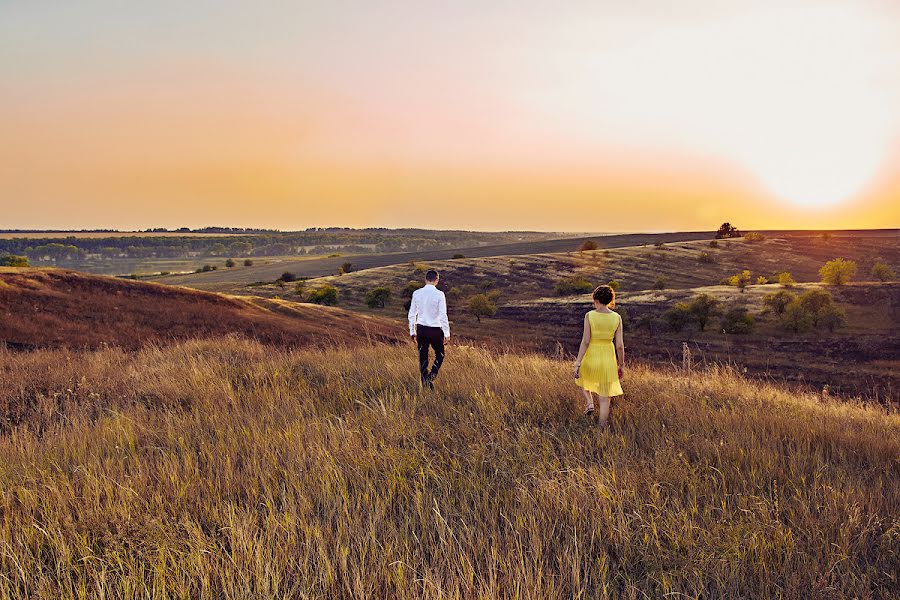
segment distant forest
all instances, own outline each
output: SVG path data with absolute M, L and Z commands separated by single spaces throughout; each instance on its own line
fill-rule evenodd
M 71 261 L 89 259 L 120 259 L 226 257 L 317 255 L 333 253 L 378 253 L 428 250 L 551 239 L 559 236 L 554 234 L 533 232 L 499 232 L 437 231 L 417 229 L 387 229 L 313 228 L 297 232 L 283 232 L 235 228 L 210 227 L 194 230 L 184 228 L 175 230 L 157 229 L 146 230 L 147 236 L 117 237 L 115 231 L 93 230 L 91 236 L 79 237 L 77 231 L 66 237 L 37 237 L 0 239 L 0 253 L 26 256 L 35 261 Z M 191 234 L 204 233 L 213 235 L 160 236 L 155 234 L 167 232 Z M 7 230 L 0 233 L 59 233 L 21 230 Z M 98 237 L 96 233 L 109 233 L 110 237 Z

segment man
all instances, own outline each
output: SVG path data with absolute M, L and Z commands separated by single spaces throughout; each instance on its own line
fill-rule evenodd
M 444 343 L 450 336 L 445 294 L 436 287 L 439 281 L 439 274 L 434 270 L 428 270 L 425 277 L 426 285 L 413 293 L 408 316 L 410 334 L 418 346 L 421 381 L 424 386 L 434 389 L 433 382 L 438 373 L 444 358 Z M 429 370 L 429 347 L 433 348 L 435 355 L 434 361 Z

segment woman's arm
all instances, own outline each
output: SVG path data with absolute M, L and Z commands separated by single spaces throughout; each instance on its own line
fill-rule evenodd
M 615 335 L 615 345 L 618 364 L 619 377 L 622 378 L 624 374 L 625 352 L 623 337 L 623 323 L 620 315 L 618 326 Z
M 589 317 L 587 313 L 584 318 L 584 325 L 583 334 L 578 355 L 576 359 L 573 372 L 576 379 L 579 378 L 580 367 L 584 356 L 591 340 L 591 333 Z

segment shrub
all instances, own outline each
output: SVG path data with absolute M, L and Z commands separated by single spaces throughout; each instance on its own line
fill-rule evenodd
M 809 313 L 813 321 L 813 326 L 818 326 L 820 318 L 833 303 L 832 295 L 828 291 L 820 289 L 813 289 L 805 292 L 798 297 L 798 301 L 801 307 Z
M 580 251 L 592 251 L 598 249 L 598 244 L 593 240 L 586 240 L 581 244 Z
M 835 258 L 824 265 L 819 271 L 823 283 L 834 285 L 842 285 L 846 283 L 856 274 L 857 268 L 857 264 L 853 261 L 847 261 L 842 258 Z
M 494 280 L 487 278 L 478 281 L 478 287 L 483 290 L 488 290 L 494 287 L 495 283 Z
M 782 286 L 786 288 L 792 288 L 796 283 L 792 276 L 790 272 L 783 272 L 778 275 L 778 283 Z
M 339 270 L 339 274 L 344 274 L 349 273 L 353 271 L 353 267 L 352 263 L 348 262 L 344 262 L 341 266 Z
M 782 322 L 786 329 L 798 333 L 809 330 L 813 325 L 813 319 L 809 312 L 803 308 L 799 301 L 795 299 L 785 309 Z
M 233 268 L 234 267 L 236 263 L 235 262 L 233 259 L 230 258 L 225 261 L 225 267 L 229 268 Z
M 663 248 L 665 245 L 665 243 L 660 241 L 661 242 L 657 242 L 653 245 L 657 248 Z
M 452 259 L 462 259 L 466 258 L 464 254 L 459 253 L 452 255 Z
M 294 293 L 302 297 L 306 290 L 306 286 L 305 282 L 301 281 L 297 282 L 294 289 Z
M 459 299 L 462 295 L 462 291 L 458 286 L 453 286 L 446 292 L 446 296 L 451 299 Z
M 819 324 L 826 328 L 832 333 L 836 328 L 842 327 L 845 323 L 845 312 L 841 307 L 831 304 L 823 308 L 818 318 Z
M 741 235 L 740 231 L 735 227 L 730 224 L 731 223 L 726 222 L 721 225 L 718 230 L 715 236 L 716 239 L 733 238 L 740 237 Z
M 753 315 L 749 313 L 746 307 L 733 307 L 726 312 L 722 319 L 722 327 L 725 332 L 731 334 L 748 334 L 752 332 L 755 322 Z
M 497 311 L 497 308 L 494 302 L 485 294 L 478 294 L 469 298 L 469 310 L 472 315 L 476 317 L 477 321 L 480 322 L 482 317 L 491 317 L 495 315 Z
M 423 273 L 427 271 L 428 269 L 427 265 L 423 263 L 414 262 L 413 264 L 414 270 L 416 273 Z
M 748 232 L 743 236 L 746 241 L 752 243 L 764 241 L 766 238 L 763 234 L 756 232 Z
M 556 283 L 555 290 L 558 295 L 571 295 L 589 293 L 593 291 L 593 284 L 582 276 L 575 276 L 561 280 Z
M 699 263 L 706 264 L 711 264 L 715 263 L 715 258 L 711 253 L 703 251 L 705 252 L 701 252 L 697 259 Z
M 667 286 L 667 282 L 665 278 L 661 277 L 660 277 L 655 280 L 653 287 L 654 289 L 661 290 L 665 289 Z
M 295 274 L 291 272 L 283 272 L 279 279 L 284 282 L 288 283 L 296 281 L 297 278 Z
M 312 303 L 333 306 L 338 304 L 338 290 L 335 286 L 326 285 L 309 292 L 307 300 Z
M 206 264 L 201 267 L 197 268 L 194 273 L 204 273 L 208 272 L 215 271 L 219 268 L 218 267 L 213 265 Z
M 244 266 L 247 267 L 253 266 L 254 262 L 252 259 L 245 259 L 243 262 Z
M 9 254 L 9 255 L 0 256 L 0 266 L 7 267 L 29 267 L 29 262 L 27 257 Z
M 607 284 L 608 286 L 614 290 L 616 290 L 620 287 L 620 283 L 616 280 L 610 280 Z
M 896 274 L 890 266 L 883 262 L 879 261 L 874 264 L 870 272 L 873 279 L 883 282 L 887 282 L 892 281 L 896 278 Z
M 709 242 L 709 247 L 712 248 L 718 248 L 719 246 L 719 244 L 717 240 L 713 240 Z
M 725 279 L 724 282 L 728 285 L 738 287 L 743 294 L 745 288 L 750 284 L 751 274 L 750 270 L 743 270 L 743 271 Z
M 765 295 L 763 299 L 764 304 L 773 311 L 776 315 L 781 316 L 785 313 L 786 308 L 797 298 L 795 294 L 786 290 L 779 290 L 779 291 L 771 293 Z
M 377 287 L 367 292 L 365 296 L 365 302 L 368 307 L 373 308 L 384 308 L 391 296 L 391 291 L 386 287 Z
M 665 313 L 664 318 L 673 331 L 681 331 L 691 320 L 689 305 L 684 302 L 679 302 Z
M 769 283 L 769 279 L 761 275 L 757 277 L 756 282 L 757 285 L 765 285 Z

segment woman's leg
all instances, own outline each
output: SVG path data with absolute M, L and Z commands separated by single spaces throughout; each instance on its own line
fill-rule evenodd
M 597 395 L 596 408 L 600 426 L 606 426 L 610 411 L 610 398 L 607 396 L 603 396 Z
M 593 398 L 592 394 L 588 390 L 582 389 L 582 392 L 585 399 L 585 408 L 584 412 L 586 414 L 594 410 L 594 405 Z

